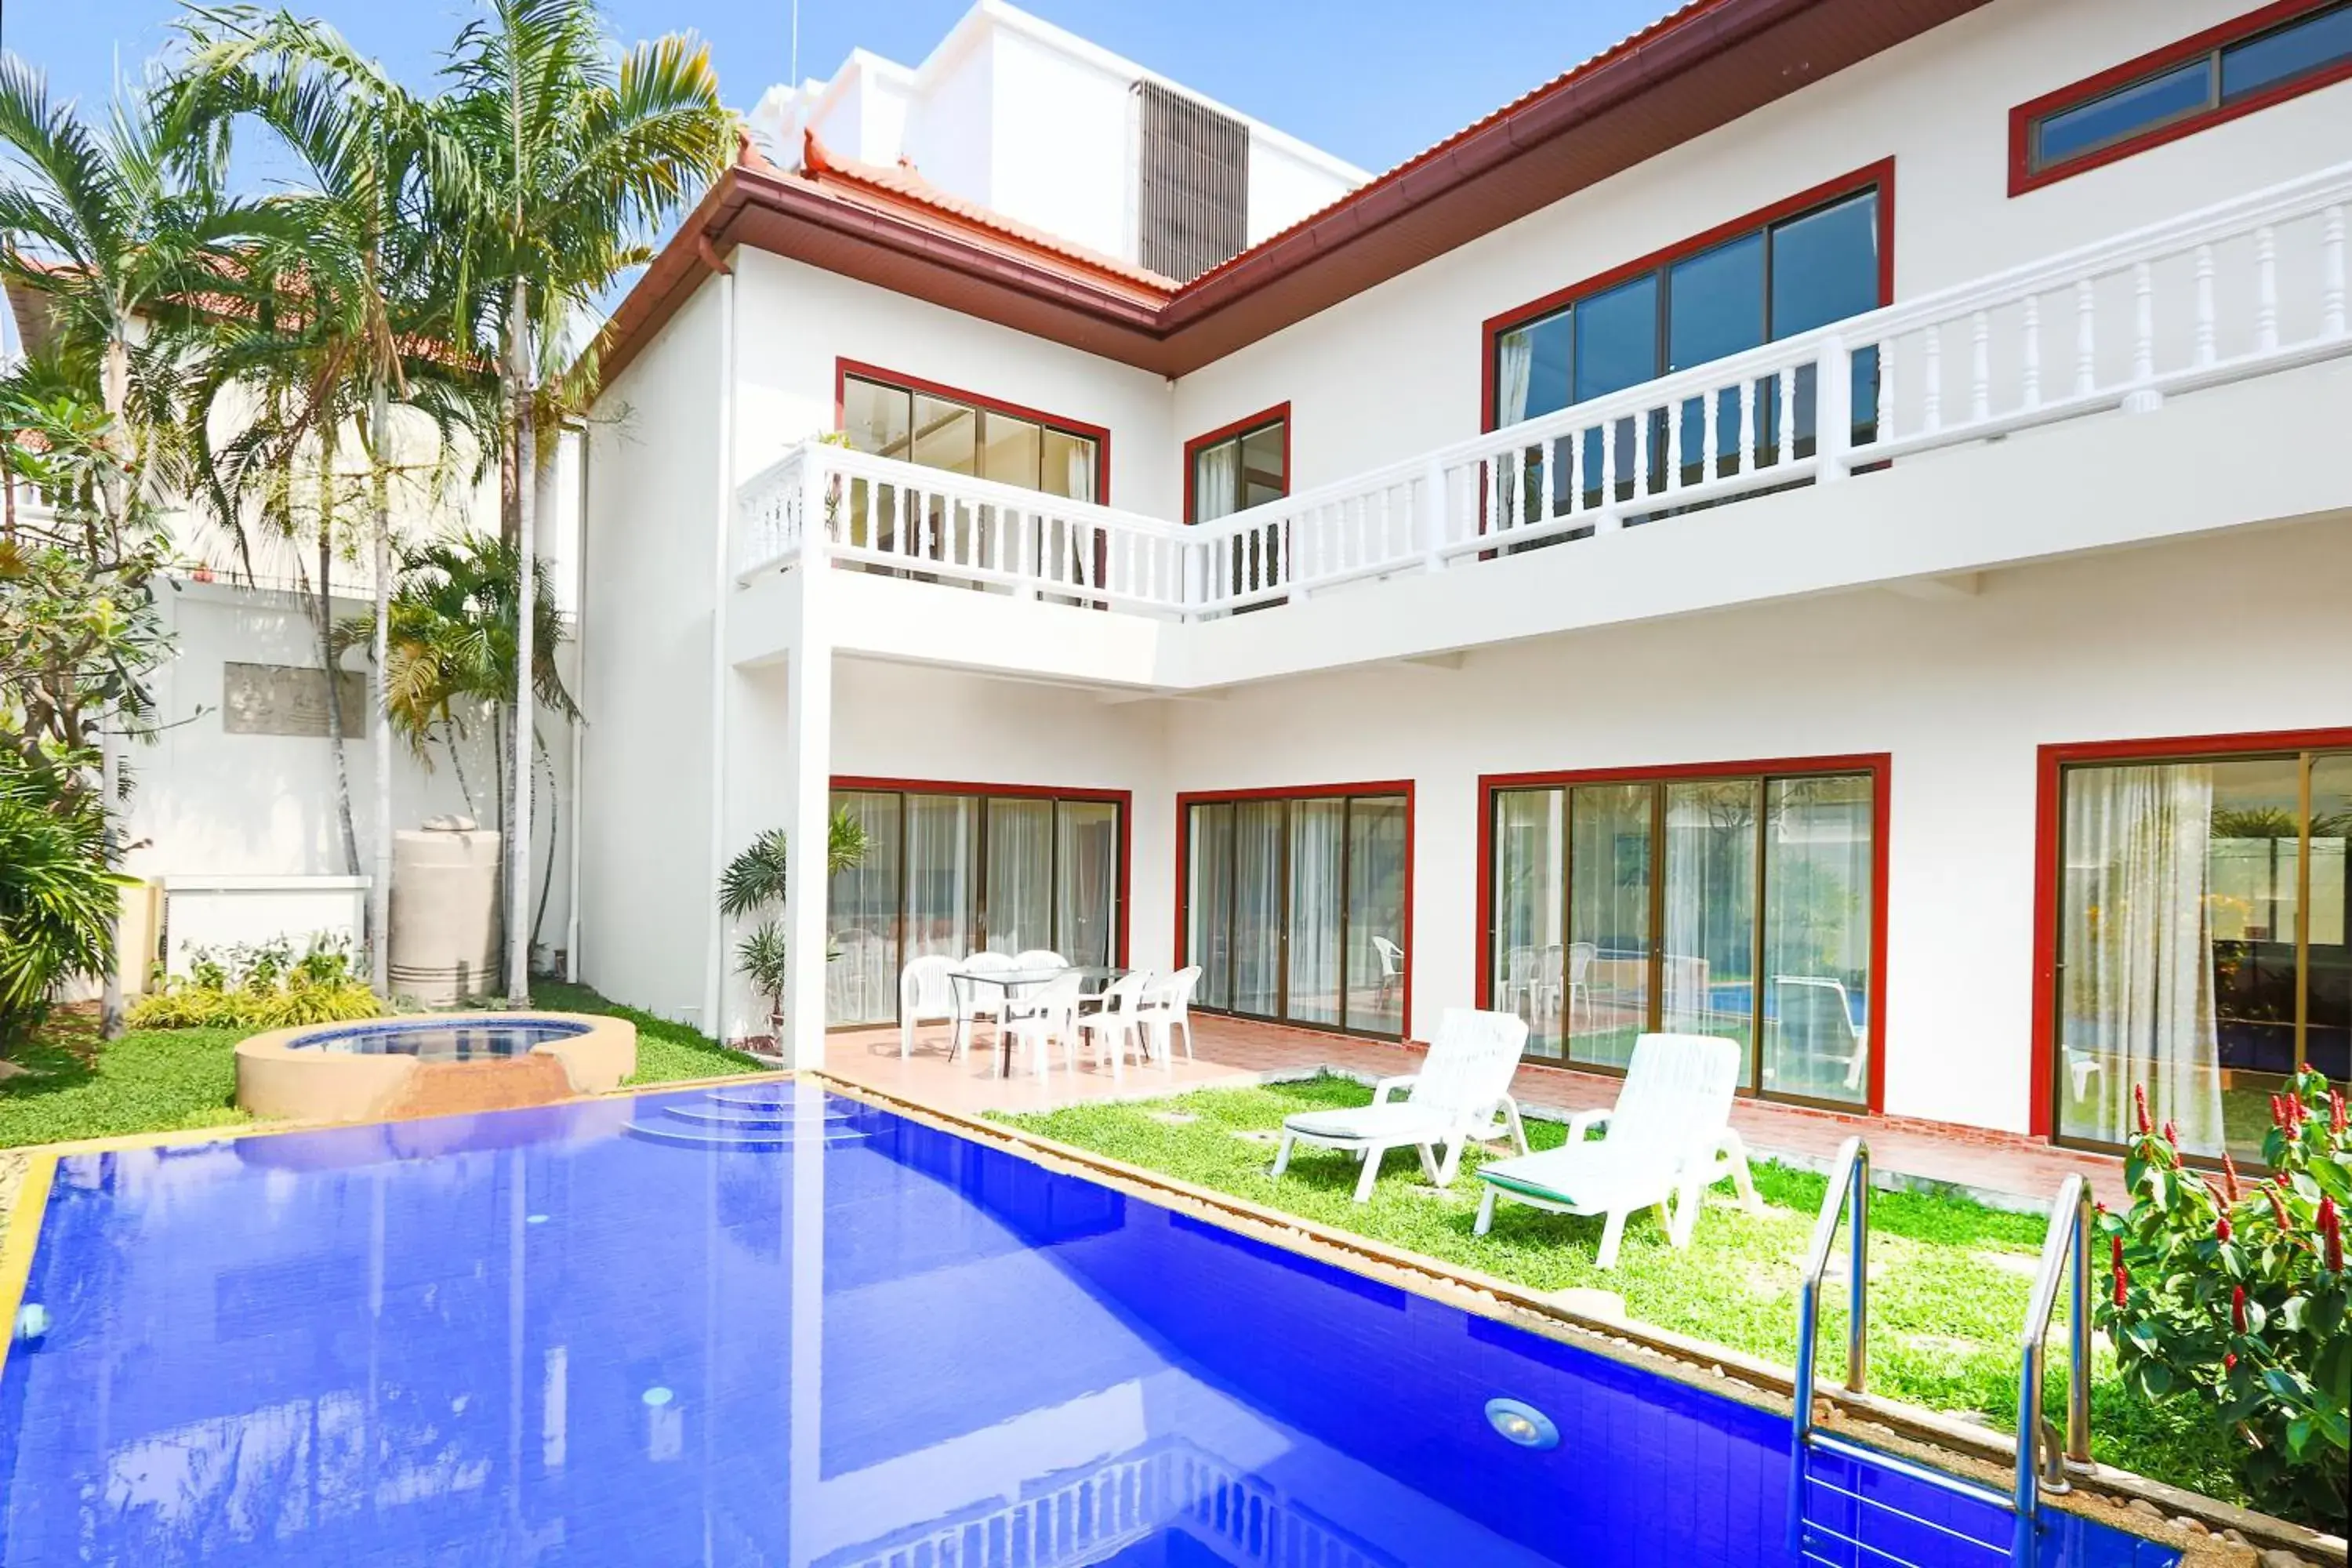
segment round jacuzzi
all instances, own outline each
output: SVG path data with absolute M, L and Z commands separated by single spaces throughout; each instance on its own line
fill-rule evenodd
M 635 1026 L 623 1020 L 585 1015 L 473 1012 L 298 1027 L 256 1035 L 236 1047 L 238 1104 L 257 1117 L 303 1121 L 354 1121 L 449 1113 L 537 1104 L 615 1088 L 635 1069 Z

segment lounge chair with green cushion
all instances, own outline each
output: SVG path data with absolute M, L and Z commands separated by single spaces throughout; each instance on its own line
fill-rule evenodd
M 1447 1008 L 1421 1072 L 1379 1080 L 1371 1106 L 1287 1117 L 1271 1174 L 1277 1179 L 1286 1172 L 1296 1142 L 1354 1152 L 1363 1161 L 1354 1201 L 1369 1203 L 1384 1153 L 1400 1146 L 1416 1148 L 1426 1177 L 1439 1188 L 1451 1185 L 1465 1143 L 1507 1135 L 1523 1154 L 1528 1146 L 1509 1089 L 1528 1030 L 1525 1020 L 1504 1013 Z M 1390 1098 L 1399 1089 L 1406 1091 L 1402 1100 Z
M 1751 1215 L 1762 1212 L 1749 1173 L 1744 1143 L 1728 1124 L 1729 1110 L 1746 1058 L 1738 1041 L 1710 1037 L 1648 1033 L 1639 1037 L 1614 1110 L 1582 1112 L 1572 1118 L 1562 1147 L 1484 1164 L 1475 1173 L 1485 1185 L 1475 1233 L 1486 1235 L 1501 1197 L 1563 1214 L 1607 1216 L 1595 1264 L 1613 1268 L 1626 1220 L 1635 1211 L 1654 1207 L 1674 1247 L 1687 1247 L 1705 1190 L 1728 1176 Z M 1600 1141 L 1586 1138 L 1595 1126 L 1604 1128 Z

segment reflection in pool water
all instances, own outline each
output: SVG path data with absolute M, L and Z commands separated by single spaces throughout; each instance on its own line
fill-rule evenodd
M 1790 1564 L 1787 1418 L 1278 1248 L 1013 1155 L 819 1092 L 764 1083 L 422 1121 L 68 1156 L 58 1162 L 25 1300 L 47 1310 L 47 1332 L 10 1347 L 0 1377 L 0 1563 L 703 1565 L 810 1568 L 1202 1568 Z M 1985 1568 L 2005 1560 L 2006 1516 L 1893 1472 L 1831 1477 L 1839 1532 L 1872 1542 L 1868 1552 L 1822 1541 L 1811 1562 Z M 2042 1568 L 2163 1568 L 2174 1554 L 2053 1513 Z M 1498 1396 L 1557 1424 L 1558 1447 L 1515 1447 L 1488 1422 Z
M 345 1054 L 411 1056 L 432 1061 L 458 1061 L 513 1058 L 528 1054 L 535 1046 L 585 1034 L 588 1026 L 557 1020 L 506 1020 L 457 1023 L 438 1018 L 411 1022 L 375 1022 L 303 1034 L 290 1043 L 290 1049 L 311 1049 Z

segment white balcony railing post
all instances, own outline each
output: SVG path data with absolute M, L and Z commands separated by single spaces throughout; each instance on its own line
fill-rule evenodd
M 802 448 L 799 479 L 799 552 L 803 568 L 813 571 L 824 569 L 834 521 L 826 512 L 833 478 L 824 459 L 824 446 L 812 441 Z
M 1423 482 L 1425 492 L 1425 504 L 1422 510 L 1423 536 L 1420 542 L 1426 570 L 1433 574 L 1443 572 L 1446 565 L 1445 547 L 1449 541 L 1450 529 L 1447 473 L 1443 461 L 1434 458 L 1427 464 Z
M 1853 353 L 1843 337 L 1832 337 L 1823 343 L 1817 368 L 1815 421 L 1818 480 L 1825 484 L 1848 478 L 1853 443 Z

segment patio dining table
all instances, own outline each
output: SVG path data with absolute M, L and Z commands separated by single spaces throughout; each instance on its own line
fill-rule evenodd
M 1076 974 L 1079 979 L 1082 997 L 1097 995 L 1111 983 L 1130 972 L 1125 967 L 1110 965 L 1074 965 L 969 973 L 959 970 L 950 974 L 956 999 L 955 1040 L 959 1048 L 967 1043 L 965 1032 L 970 1026 L 973 1002 L 981 1000 L 978 987 L 994 987 L 998 993 L 997 1008 L 998 1077 L 1008 1077 L 1010 1072 L 1010 1038 L 1003 1025 L 1004 1005 L 1067 975 Z

